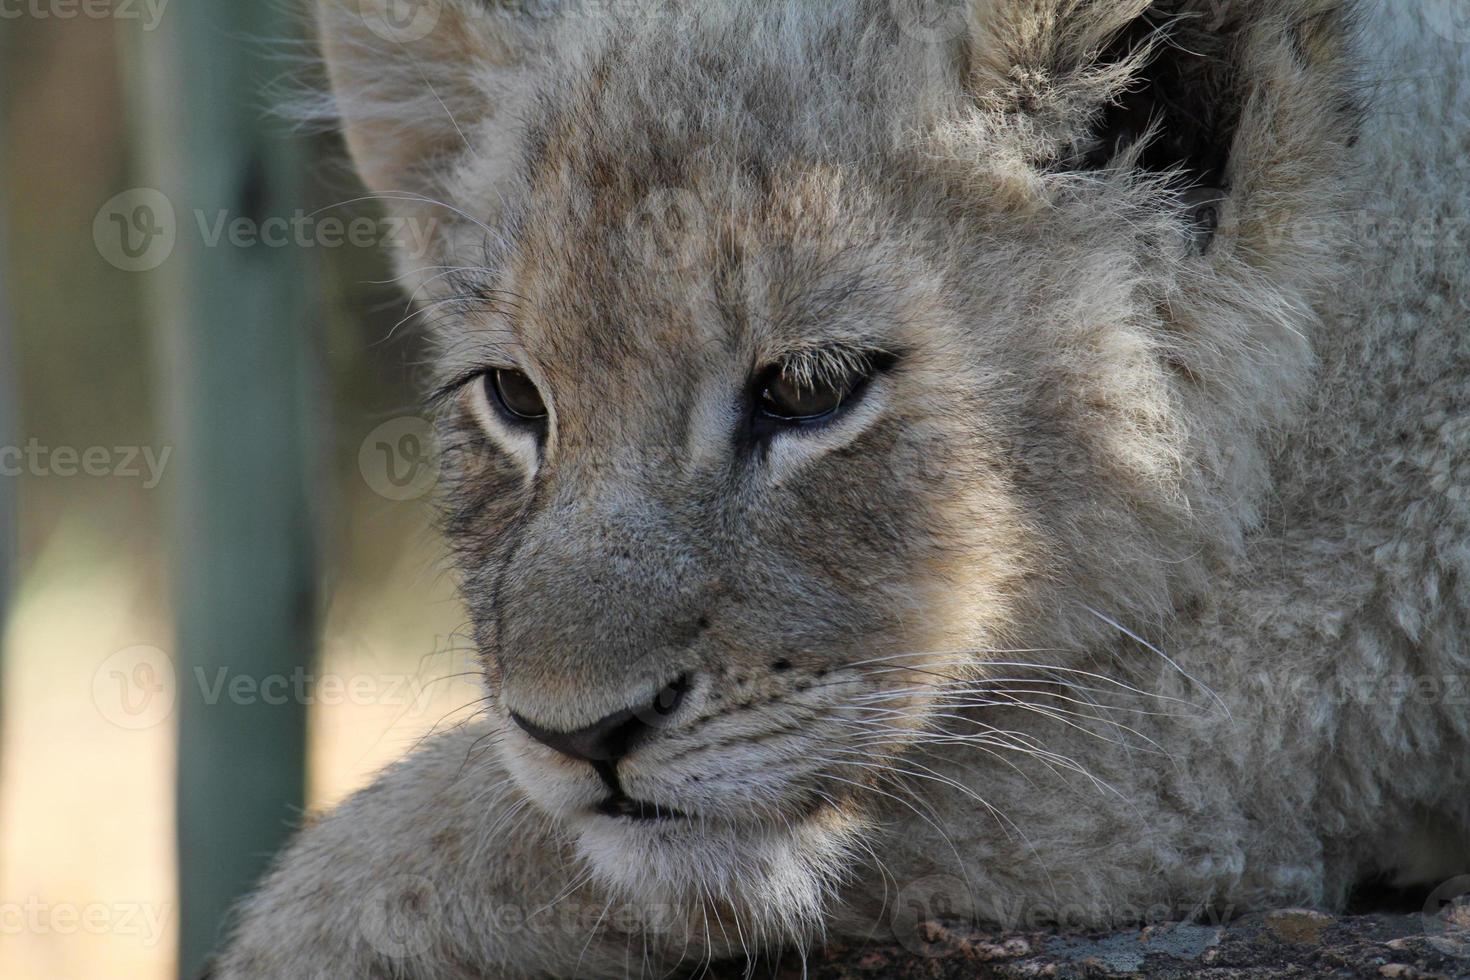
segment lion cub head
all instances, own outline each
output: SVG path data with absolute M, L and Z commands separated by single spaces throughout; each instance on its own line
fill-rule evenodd
M 1339 259 L 1332 223 L 1351 126 L 1339 4 L 1327 0 L 1166 2 L 819 0 L 519 4 L 448 0 L 407 8 L 389 0 L 321 0 L 323 35 L 345 133 L 364 179 L 399 213 L 435 226 L 434 252 L 400 261 L 437 334 L 448 526 L 503 732 L 499 746 L 518 786 L 570 830 L 598 874 L 638 895 L 684 895 L 702 887 L 790 923 L 816 911 L 880 792 L 871 774 L 919 734 L 970 708 L 946 696 L 1028 651 L 1059 665 L 1082 661 L 1117 624 L 1161 622 L 1254 521 L 1265 483 L 1264 444 L 1309 375 L 1313 304 Z

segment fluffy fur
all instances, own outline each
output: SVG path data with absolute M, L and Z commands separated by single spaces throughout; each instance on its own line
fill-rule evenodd
M 708 0 L 643 4 L 443 2 L 427 36 L 384 38 L 377 0 L 320 0 L 323 39 L 344 128 L 363 176 L 391 207 L 437 226 L 433 255 L 401 259 L 439 341 L 446 519 L 493 695 L 484 720 L 438 739 L 301 835 L 243 913 L 219 977 L 642 975 L 840 933 L 904 933 L 915 902 L 988 923 L 1088 926 L 1301 904 L 1340 908 L 1355 884 L 1379 876 L 1437 880 L 1470 869 L 1470 347 L 1466 248 L 1469 52 L 1447 14 L 1374 0 L 985 0 L 930 9 L 916 0 Z M 650 698 L 677 676 L 691 685 L 680 707 L 616 769 L 626 795 L 685 816 L 647 823 L 596 812 L 609 790 L 587 764 L 560 756 L 508 721 L 512 712 L 550 729 L 573 729 Z M 753 440 L 744 430 L 754 378 L 773 368 L 802 383 L 872 369 L 860 403 L 825 427 Z M 539 436 L 503 417 L 482 384 L 495 367 L 525 371 L 551 412 Z

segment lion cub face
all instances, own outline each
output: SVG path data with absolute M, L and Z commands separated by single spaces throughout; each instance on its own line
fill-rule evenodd
M 1277 98 L 1251 101 L 1233 90 L 1241 66 L 1213 34 L 1186 39 L 1162 66 L 1140 55 L 1148 5 L 976 4 L 943 36 L 905 24 L 889 3 L 676 4 L 618 15 L 569 10 L 543 17 L 463 0 L 444 3 L 435 31 L 384 46 L 356 3 L 322 0 L 323 35 L 349 142 L 366 179 L 404 213 L 442 226 L 433 257 L 403 257 L 403 269 L 438 325 L 449 530 L 503 731 L 499 747 L 520 788 L 568 826 L 602 875 L 640 894 L 682 894 L 713 878 L 730 894 L 781 895 L 783 917 L 813 912 L 879 791 L 870 774 L 924 733 L 977 706 L 976 685 L 999 672 L 1070 665 L 1119 622 L 1162 619 L 1251 520 L 1263 480 L 1261 433 L 1288 409 L 1311 360 L 1302 335 L 1331 237 L 1320 221 L 1307 236 L 1283 241 L 1278 230 L 1334 211 L 1331 153 L 1348 137 L 1318 16 L 1290 36 L 1236 39 L 1302 66 L 1262 76 Z M 1249 35 L 1249 2 L 1212 29 Z M 1170 140 L 1143 143 L 1151 118 Z
M 451 535 L 459 551 L 481 646 L 487 653 L 514 767 L 541 801 L 561 813 L 685 814 L 740 823 L 801 818 L 844 790 L 823 774 L 842 763 L 830 747 L 900 727 L 911 700 L 882 693 L 923 682 L 916 672 L 993 641 L 1044 546 L 1027 528 L 1011 470 L 996 444 L 1016 439 L 1010 405 L 981 397 L 994 377 L 1025 369 L 996 349 L 978 371 L 953 352 L 975 345 L 960 327 L 940 254 L 913 242 L 918 228 L 887 213 L 864 175 L 783 167 L 759 178 L 725 165 L 627 166 L 627 145 L 581 149 L 609 154 L 605 180 L 581 180 L 568 163 L 548 159 L 519 207 L 513 237 L 449 341 L 450 378 L 469 378 L 449 398 Z M 679 190 L 665 213 L 647 214 L 675 179 Z M 672 255 L 663 246 L 695 228 Z

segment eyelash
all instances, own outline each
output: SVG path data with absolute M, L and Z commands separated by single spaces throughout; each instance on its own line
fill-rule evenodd
M 477 382 L 487 374 L 486 369 L 477 369 L 472 371 L 463 372 L 431 391 L 426 398 L 426 405 L 433 410 L 438 410 L 451 403 L 461 396 L 471 385 Z
M 785 416 L 767 411 L 762 405 L 772 385 L 785 376 L 791 369 L 790 362 L 774 364 L 759 372 L 751 385 L 749 418 L 752 434 L 759 437 L 796 429 L 814 429 L 826 426 L 862 401 L 877 377 L 891 370 L 900 357 L 889 351 L 876 350 L 862 353 L 842 362 L 842 368 L 851 372 L 855 379 L 832 410 L 811 416 Z M 515 368 L 490 368 L 467 372 L 437 389 L 428 398 L 430 407 L 437 407 L 456 397 L 470 385 L 481 384 L 492 407 L 512 424 L 533 426 L 545 420 L 526 419 L 507 407 L 495 389 L 497 373 L 503 371 L 522 373 Z

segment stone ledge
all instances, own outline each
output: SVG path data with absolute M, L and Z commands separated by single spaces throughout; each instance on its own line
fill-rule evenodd
M 1334 917 L 1310 910 L 1287 910 L 1245 916 L 1224 926 L 1178 924 L 1118 933 L 1096 935 L 1037 933 L 990 935 L 926 924 L 919 939 L 899 947 L 832 947 L 810 958 L 804 975 L 812 980 L 856 980 L 860 978 L 947 980 L 1025 980 L 1032 978 L 1215 978 L 1237 980 L 1288 978 L 1369 978 L 1399 980 L 1470 980 L 1470 910 L 1462 906 L 1456 919 L 1431 918 L 1421 914 Z M 800 980 L 804 974 L 800 960 L 788 957 L 773 972 L 759 967 L 754 976 L 774 976 L 782 980 Z

